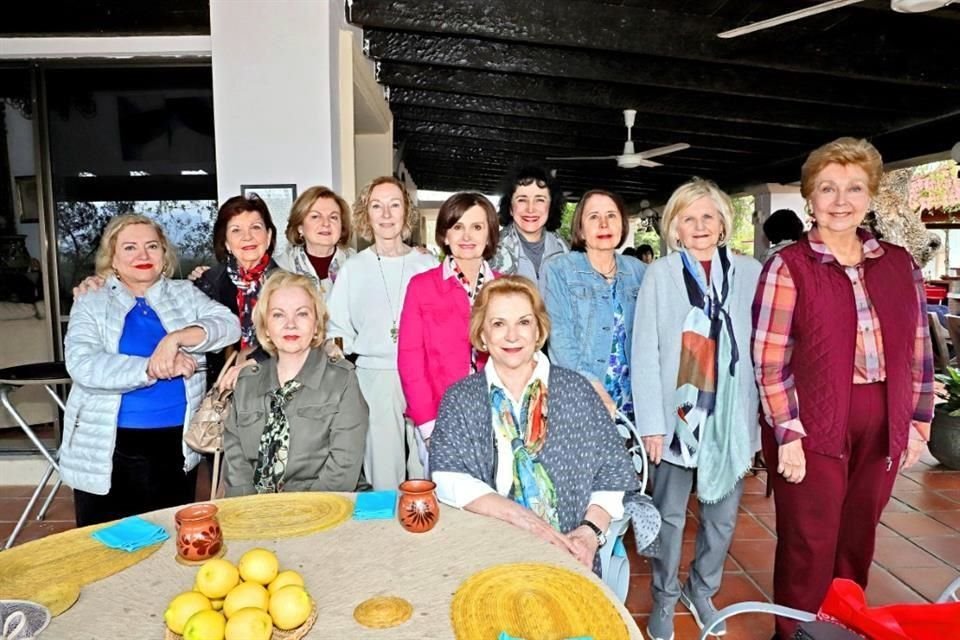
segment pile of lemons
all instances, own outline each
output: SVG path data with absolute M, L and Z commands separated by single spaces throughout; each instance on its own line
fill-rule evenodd
M 245 552 L 236 566 L 225 559 L 212 559 L 203 564 L 197 572 L 194 590 L 178 594 L 170 603 L 163 617 L 170 631 L 183 636 L 185 640 L 270 640 L 274 626 L 282 630 L 289 630 L 300 626 L 308 619 L 313 607 L 313 600 L 305 589 L 302 577 L 293 570 L 280 571 L 279 562 L 275 554 L 267 549 L 258 548 Z

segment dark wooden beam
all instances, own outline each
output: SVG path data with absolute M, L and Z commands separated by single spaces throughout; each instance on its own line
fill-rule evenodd
M 804 72 L 827 70 L 833 76 L 882 81 L 894 80 L 909 85 L 956 88 L 960 78 L 960 57 L 943 55 L 943 43 L 955 42 L 957 35 L 954 23 L 936 19 L 936 12 L 922 16 L 900 16 L 891 12 L 865 13 L 859 20 L 849 19 L 851 12 L 835 12 L 730 40 L 718 39 L 715 33 L 737 26 L 738 22 L 698 12 L 697 3 L 677 3 L 678 8 L 665 11 L 581 0 L 531 0 L 520 3 L 510 0 L 446 0 L 441 3 L 425 3 L 412 0 L 353 0 L 348 6 L 348 21 L 363 27 L 458 35 L 516 42 L 590 49 L 712 62 L 723 61 L 775 69 Z M 782 3 L 765 3 L 768 15 L 782 11 Z M 844 17 L 843 28 L 823 29 L 836 24 Z
M 643 86 L 645 91 L 656 94 L 659 88 L 680 89 L 737 97 L 767 98 L 858 109 L 864 108 L 908 112 L 933 112 L 943 104 L 960 104 L 960 89 L 916 87 L 906 92 L 893 81 L 871 81 L 837 78 L 829 75 L 829 68 L 817 73 L 802 73 L 725 63 L 671 59 L 648 55 L 623 55 L 615 52 L 544 46 L 477 38 L 371 29 L 364 31 L 365 53 L 376 60 L 544 76 Z
M 652 115 L 670 115 L 701 118 L 721 127 L 724 122 L 745 123 L 861 135 L 898 126 L 904 119 L 887 112 L 858 111 L 764 99 L 741 99 L 673 90 L 645 91 L 629 85 L 619 85 L 518 74 L 509 74 L 382 62 L 378 67 L 378 80 L 384 84 L 397 87 L 502 98 L 520 97 L 530 101 L 602 108 L 634 108 L 640 113 Z

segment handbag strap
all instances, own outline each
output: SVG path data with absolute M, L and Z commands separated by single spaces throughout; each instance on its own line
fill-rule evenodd
M 213 388 L 218 388 L 221 381 L 227 371 L 234 363 L 237 358 L 238 351 L 233 351 L 226 359 L 224 364 L 219 373 L 214 383 Z

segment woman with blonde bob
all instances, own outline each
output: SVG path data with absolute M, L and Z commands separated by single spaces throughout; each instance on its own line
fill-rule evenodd
M 349 245 L 351 234 L 350 210 L 346 202 L 333 191 L 323 186 L 312 186 L 304 191 L 293 204 L 285 233 L 288 244 L 287 250 L 276 258 L 277 265 L 288 271 L 305 275 L 314 279 L 322 298 L 326 298 L 345 262 L 356 253 Z
M 598 569 L 597 549 L 603 544 L 611 520 L 623 517 L 623 492 L 638 489 L 637 476 L 610 416 L 589 382 L 573 371 L 552 364 L 540 350 L 550 334 L 550 320 L 534 282 L 519 276 L 508 276 L 489 282 L 480 292 L 470 314 L 470 339 L 474 347 L 490 354 L 483 369 L 454 384 L 444 393 L 430 444 L 430 464 L 440 500 L 455 507 L 509 522 L 568 552 L 586 566 Z
M 878 240 L 860 226 L 878 190 L 884 167 L 879 152 L 868 141 L 842 137 L 811 152 L 801 170 L 801 190 L 814 225 L 799 241 L 781 250 L 765 264 L 753 305 L 755 323 L 753 353 L 763 410 L 762 441 L 777 508 L 777 547 L 774 574 L 774 602 L 794 608 L 816 611 L 834 577 L 848 578 L 866 588 L 875 545 L 876 529 L 899 471 L 915 464 L 928 439 L 933 407 L 932 380 L 933 369 L 922 274 L 907 250 Z M 778 637 L 793 638 L 794 622 L 777 618 Z
M 725 557 L 733 536 L 744 477 L 759 446 L 757 414 L 758 400 L 749 351 L 751 324 L 750 305 L 761 267 L 755 259 L 734 254 L 726 245 L 732 231 L 733 209 L 731 199 L 712 182 L 695 178 L 676 189 L 666 204 L 660 231 L 672 253 L 650 265 L 640 289 L 633 329 L 633 396 L 650 400 L 636 412 L 636 425 L 652 465 L 653 499 L 662 516 L 660 554 L 651 560 L 654 605 L 647 630 L 651 638 L 665 640 L 673 637 L 673 614 L 678 599 L 691 611 L 701 628 L 712 621 L 716 613 L 712 599 L 720 587 Z M 684 526 L 691 487 L 697 491 L 700 518 L 695 554 L 686 583 L 682 587 L 678 579 Z M 722 623 L 716 634 L 725 633 Z
M 279 271 L 267 278 L 254 314 L 254 321 L 259 342 L 271 356 L 267 361 L 245 368 L 239 375 L 224 433 L 225 482 L 227 496 L 286 491 L 355 491 L 362 482 L 362 463 L 368 415 L 352 364 L 345 360 L 328 358 L 321 347 L 325 338 L 326 308 L 313 280 L 307 276 Z
M 130 214 L 114 217 L 103 232 L 96 258 L 96 274 L 104 281 L 101 287 L 75 299 L 65 339 L 65 361 L 73 383 L 67 402 L 59 469 L 64 482 L 73 488 L 77 525 L 84 526 L 194 501 L 194 469 L 201 458 L 183 443 L 183 428 L 200 402 L 205 386 L 204 375 L 195 375 L 207 352 L 218 350 L 240 339 L 239 319 L 226 307 L 209 299 L 188 281 L 169 279 L 176 269 L 176 255 L 161 227 L 146 216 Z
M 398 344 L 400 316 L 408 284 L 414 276 L 438 265 L 434 256 L 422 254 L 405 243 L 417 223 L 418 216 L 405 185 L 394 177 L 384 176 L 375 179 L 362 190 L 354 206 L 354 222 L 357 233 L 373 244 L 348 261 L 340 270 L 336 283 L 327 299 L 330 313 L 328 338 L 341 340 L 344 353 L 356 355 L 357 377 L 370 411 L 370 423 L 364 463 L 365 476 L 377 490 L 394 489 L 408 477 L 422 477 L 423 471 L 412 426 L 404 418 L 406 405 L 398 371 Z

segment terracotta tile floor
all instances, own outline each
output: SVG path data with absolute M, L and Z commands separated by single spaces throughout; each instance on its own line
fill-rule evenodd
M 921 602 L 934 599 L 960 572 L 960 473 L 938 466 L 932 457 L 925 455 L 916 469 L 900 475 L 879 529 L 876 556 L 867 593 L 869 602 L 876 605 L 894 602 Z M 715 600 L 718 606 L 749 600 L 770 600 L 772 595 L 775 525 L 773 500 L 765 497 L 765 479 L 762 474 L 747 478 L 734 541 L 726 562 L 723 585 Z M 641 629 L 645 628 L 651 605 L 649 563 L 634 553 L 632 541 L 626 540 L 631 558 L 631 589 L 626 604 Z M 63 488 L 55 500 L 45 521 L 30 520 L 18 539 L 20 543 L 74 527 L 71 490 Z M 32 487 L 0 487 L 0 540 L 5 541 L 31 492 Z M 768 616 L 745 615 L 731 620 L 727 637 L 731 640 L 768 640 L 773 632 L 773 618 Z M 685 577 L 692 555 L 696 524 L 696 502 L 691 500 L 690 517 L 684 533 L 684 550 L 680 579 Z M 690 640 L 698 637 L 698 630 L 690 614 L 681 606 L 677 607 L 676 640 Z

